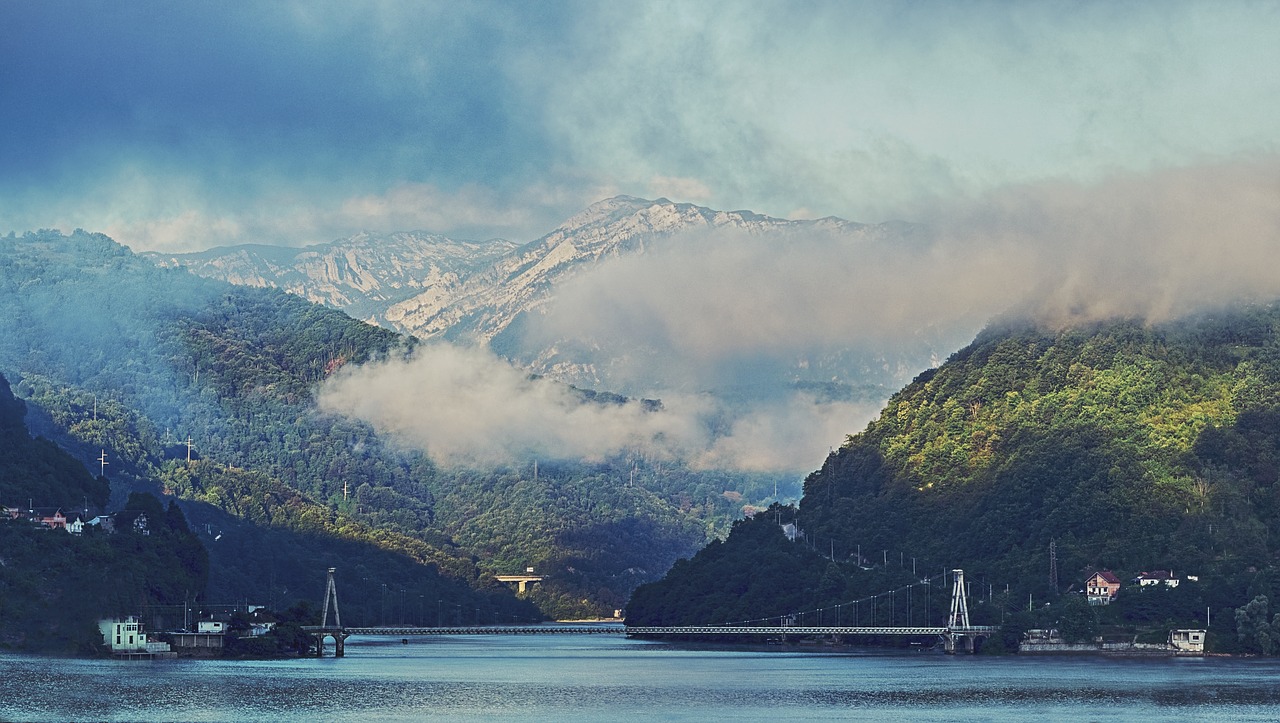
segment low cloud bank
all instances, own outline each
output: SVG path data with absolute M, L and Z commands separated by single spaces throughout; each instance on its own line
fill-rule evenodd
M 828 441 L 852 426 L 865 424 L 875 409 L 850 403 L 820 404 L 805 393 L 739 414 L 728 421 L 728 431 L 714 436 L 711 428 L 725 424 L 725 409 L 705 394 L 664 397 L 662 409 L 654 411 L 635 401 L 622 404 L 593 403 L 563 384 L 530 376 L 485 350 L 435 343 L 418 349 L 411 358 L 387 360 L 345 370 L 326 382 L 319 396 L 320 409 L 360 418 L 404 444 L 424 450 L 441 464 L 471 466 L 506 464 L 534 458 L 598 459 L 630 451 L 655 459 L 681 459 L 699 467 L 767 471 L 802 470 L 813 467 L 827 449 Z
M 932 329 L 973 331 L 992 317 L 1014 312 L 1055 325 L 1123 316 L 1162 321 L 1208 305 L 1280 297 L 1280 159 L 1127 175 L 1094 185 L 1047 183 L 1007 189 L 978 200 L 930 210 L 922 225 L 870 236 L 819 233 L 787 238 L 732 232 L 674 238 L 645 255 L 619 258 L 569 284 L 550 307 L 538 332 L 549 339 L 585 336 L 624 348 L 638 342 L 657 351 L 674 366 L 695 370 L 746 354 L 792 354 L 801 350 L 873 343 L 892 347 Z
M 1027 316 L 1055 326 L 1122 316 L 1160 322 L 1206 307 L 1280 297 L 1280 159 L 1267 159 L 1117 176 L 1099 184 L 1043 183 L 1002 190 L 977 200 L 932 209 L 920 225 L 880 234 L 817 233 L 783 238 L 735 232 L 681 236 L 652 244 L 644 255 L 614 259 L 579 277 L 563 289 L 531 331 L 545 340 L 580 339 L 614 362 L 611 382 L 644 376 L 643 396 L 663 398 L 665 410 L 650 414 L 637 405 L 586 405 L 560 385 L 535 380 L 486 352 L 438 346 L 423 350 L 413 360 L 383 363 L 348 372 L 327 385 L 321 401 L 327 408 L 354 414 L 446 461 L 474 463 L 536 455 L 592 458 L 632 449 L 724 468 L 796 470 L 815 468 L 830 445 L 861 429 L 877 410 L 849 402 L 820 403 L 800 393 L 727 409 L 705 396 L 670 394 L 670 388 L 750 387 L 763 359 L 778 369 L 846 349 L 885 350 L 880 371 L 908 377 L 920 370 L 891 368 L 906 357 L 921 358 L 922 339 L 966 340 L 990 319 L 1003 315 Z M 633 349 L 644 348 L 643 363 L 628 371 L 624 360 Z

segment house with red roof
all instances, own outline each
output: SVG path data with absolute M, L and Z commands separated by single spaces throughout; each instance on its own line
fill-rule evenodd
M 1109 604 L 1117 595 L 1121 586 L 1121 581 L 1115 574 L 1108 570 L 1096 571 L 1085 583 L 1087 599 L 1090 604 L 1101 605 Z

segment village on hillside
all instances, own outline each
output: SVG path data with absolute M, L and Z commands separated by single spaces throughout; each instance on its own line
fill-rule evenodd
M 144 510 L 123 510 L 109 514 L 92 514 L 87 507 L 81 510 L 67 511 L 60 507 L 40 507 L 28 506 L 26 510 L 13 506 L 0 507 L 0 519 L 16 523 L 26 522 L 35 527 L 51 530 L 62 530 L 75 535 L 83 534 L 86 530 L 97 529 L 109 535 L 119 529 L 131 529 L 140 534 L 149 535 L 148 520 Z

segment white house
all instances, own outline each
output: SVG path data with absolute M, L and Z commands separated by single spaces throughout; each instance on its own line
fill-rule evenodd
M 78 535 L 83 533 L 85 522 L 85 517 L 82 513 L 74 512 L 67 515 L 67 521 L 65 529 L 70 533 Z
M 1132 581 L 1140 586 L 1149 586 L 1163 584 L 1169 587 L 1177 587 L 1180 581 L 1168 571 L 1162 570 L 1158 570 L 1149 573 L 1145 571 L 1141 573 Z
M 110 646 L 113 653 L 167 653 L 170 649 L 168 643 L 149 641 L 141 623 L 133 615 L 122 620 L 118 619 L 105 619 L 98 622 L 104 640 L 104 644 Z
M 1201 629 L 1176 629 L 1170 631 L 1169 646 L 1178 651 L 1196 653 L 1203 653 L 1206 631 Z

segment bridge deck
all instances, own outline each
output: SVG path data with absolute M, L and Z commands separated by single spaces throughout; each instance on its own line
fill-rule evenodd
M 863 626 L 757 626 L 630 626 L 605 624 L 601 625 L 537 625 L 515 626 L 429 627 L 391 626 L 369 627 L 342 627 L 303 626 L 305 631 L 312 633 L 379 636 L 478 635 L 606 634 L 619 635 L 763 635 L 767 636 L 788 635 L 794 636 L 817 635 L 872 635 L 876 636 L 893 635 L 921 636 L 930 635 L 990 635 L 999 629 L 993 626 L 972 626 L 968 628 Z

